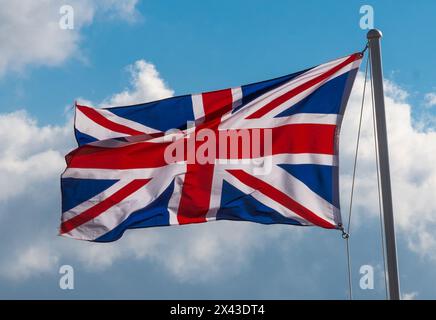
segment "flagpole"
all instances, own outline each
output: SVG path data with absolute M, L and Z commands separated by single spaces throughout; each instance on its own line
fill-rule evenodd
M 380 176 L 384 229 L 386 258 L 387 262 L 387 273 L 389 300 L 400 300 L 400 292 L 398 272 L 396 244 L 392 200 L 390 175 L 388 147 L 386 124 L 385 107 L 384 99 L 383 78 L 380 41 L 382 34 L 380 30 L 372 29 L 367 34 L 371 59 L 371 64 L 376 121 L 376 128 L 378 145 Z

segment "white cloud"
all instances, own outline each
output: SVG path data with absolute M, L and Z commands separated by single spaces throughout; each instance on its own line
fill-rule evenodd
M 64 166 L 64 155 L 67 149 L 73 145 L 72 128 L 72 124 L 70 120 L 65 126 L 41 126 L 24 111 L 18 111 L 7 114 L 0 114 L 0 177 L 0 204 L 5 201 L 15 197 L 19 197 L 36 183 L 47 179 L 51 179 L 62 171 Z M 5 213 L 0 211 L 0 217 Z
M 436 93 L 427 93 L 424 97 L 424 105 L 427 107 L 431 107 L 436 106 Z
M 131 230 L 116 242 L 105 244 L 73 241 L 61 238 L 55 251 L 68 252 L 68 256 L 79 260 L 84 267 L 92 271 L 100 271 L 108 268 L 118 261 L 135 260 L 147 260 L 154 263 L 181 282 L 197 282 L 217 280 L 224 274 L 228 276 L 238 274 L 250 261 L 251 256 L 264 248 L 269 241 L 279 238 L 287 229 L 282 226 L 277 226 L 266 230 L 258 225 L 248 223 L 221 222 L 198 225 L 191 225 L 180 227 L 153 228 L 145 230 Z M 296 240 L 300 235 L 300 230 L 295 229 L 291 237 Z M 288 249 L 293 247 L 290 243 Z
M 62 238 L 55 238 L 55 225 L 59 221 L 56 216 L 60 217 L 57 201 L 60 195 L 47 193 L 51 207 L 42 207 L 48 212 L 42 214 L 47 219 L 47 213 L 51 212 L 53 229 L 48 228 L 38 229 L 17 245 L 16 255 L 0 261 L 0 270 L 9 270 L 11 265 L 15 263 L 19 266 L 15 272 L 2 271 L 3 275 L 16 280 L 27 278 L 31 274 L 46 271 L 54 272 L 55 264 L 45 264 L 35 258 L 40 254 L 42 259 L 53 256 L 48 261 L 57 261 L 63 257 L 74 258 L 89 270 L 101 270 L 109 267 L 117 261 L 128 259 L 151 259 L 182 281 L 195 279 L 200 282 L 226 270 L 227 274 L 237 273 L 246 261 L 248 249 L 263 248 L 265 239 L 256 238 L 258 226 L 251 224 L 225 223 L 216 223 L 200 226 L 188 226 L 176 231 L 165 228 L 150 229 L 145 232 L 129 232 L 118 242 L 107 244 L 101 244 L 73 241 Z M 64 126 L 38 126 L 37 122 L 23 111 L 0 115 L 0 157 L 0 174 L 7 178 L 0 185 L 0 204 L 16 200 L 20 209 L 17 215 L 27 215 L 28 209 L 41 210 L 24 201 L 33 190 L 28 189 L 35 185 L 47 189 L 47 185 L 56 184 L 64 167 L 63 156 L 72 144 L 72 125 L 71 120 Z M 131 104 L 171 96 L 174 92 L 167 87 L 152 64 L 141 60 L 128 68 L 132 77 L 132 89 L 116 94 L 105 100 L 113 104 Z M 264 236 L 270 238 L 277 237 L 280 233 L 280 227 L 269 230 Z M 35 244 L 35 238 L 44 239 Z M 2 210 L 3 214 L 7 214 L 6 210 Z
M 42 1 L 24 0 L 19 1 L 11 0 L 0 0 L 0 77 L 8 71 L 20 71 L 29 64 L 35 65 L 54 66 L 59 65 L 72 56 L 81 57 L 79 46 L 81 38 L 81 30 L 92 22 L 97 14 L 132 21 L 138 17 L 135 7 L 138 0 L 125 0 L 121 1 L 109 0 L 100 1 L 94 0 L 74 0 L 67 2 L 74 8 L 74 30 L 64 30 L 59 27 L 60 14 L 59 9 L 66 2 L 58 0 L 46 0 Z
M 418 294 L 418 292 L 412 292 L 408 293 L 404 293 L 402 296 L 402 300 L 415 300 L 417 298 Z
M 4 276 L 17 280 L 45 271 L 56 272 L 54 263 L 42 264 L 33 258 L 38 252 L 43 257 L 57 257 L 49 261 L 55 261 L 67 257 L 77 260 L 87 269 L 96 271 L 108 268 L 117 261 L 128 259 L 148 259 L 160 265 L 169 273 L 181 281 L 203 281 L 220 274 L 237 274 L 242 266 L 249 261 L 248 257 L 256 250 L 261 250 L 265 245 L 265 239 L 275 239 L 285 230 L 279 226 L 267 230 L 260 239 L 257 235 L 262 232 L 260 227 L 253 224 L 224 222 L 201 225 L 186 226 L 177 230 L 173 228 L 161 228 L 127 232 L 123 238 L 115 243 L 103 244 L 74 241 L 55 236 L 55 226 L 59 220 L 55 217 L 60 217 L 58 201 L 59 195 L 47 193 L 50 207 L 37 208 L 23 201 L 33 190 L 28 190 L 34 185 L 45 186 L 56 184 L 64 167 L 63 156 L 72 144 L 72 125 L 71 120 L 64 126 L 38 126 L 37 122 L 24 111 L 0 115 L 0 139 L 3 143 L 0 155 L 0 163 L 5 163 L 0 174 L 8 174 L 7 182 L 0 184 L 0 190 L 4 190 L 3 197 L 4 203 L 15 199 L 20 209 L 18 215 L 26 215 L 31 206 L 35 210 L 48 210 L 43 215 L 45 220 L 50 212 L 52 229 L 45 226 L 29 235 L 17 245 L 16 255 L 0 261 L 0 270 L 8 270 L 10 265 L 16 263 L 20 266 L 15 273 L 2 272 Z M 126 104 L 156 99 L 172 95 L 173 91 L 166 86 L 153 65 L 141 60 L 128 68 L 132 74 L 132 90 L 126 90 L 107 99 L 113 104 Z M 299 237 L 300 231 L 295 230 L 293 237 Z M 40 239 L 36 245 L 34 239 Z M 14 141 L 15 136 L 20 137 Z M 17 129 L 20 134 L 16 135 Z
M 407 93 L 392 82 L 386 80 L 385 85 L 387 89 L 385 101 L 386 106 L 390 161 L 395 220 L 400 236 L 404 237 L 409 243 L 409 248 L 421 255 L 436 259 L 436 237 L 433 231 L 436 224 L 436 204 L 434 200 L 434 190 L 436 190 L 436 132 L 434 128 L 428 128 L 424 132 L 414 127 L 411 115 L 412 106 L 406 102 Z M 364 118 L 362 128 L 361 146 L 356 183 L 356 224 L 359 225 L 359 220 L 366 219 L 365 213 L 374 214 L 378 212 L 377 191 L 371 105 L 369 92 L 367 92 Z M 341 154 L 343 194 L 342 200 L 347 202 L 349 197 L 349 188 L 351 180 L 351 166 L 354 153 L 357 124 L 363 86 L 363 78 L 361 73 L 356 82 L 345 117 L 341 137 Z
M 119 244 L 123 248 L 128 248 L 133 252 L 136 259 L 148 258 L 160 264 L 171 274 L 181 281 L 205 281 L 219 278 L 219 274 L 238 274 L 243 267 L 248 264 L 253 254 L 263 249 L 268 241 L 278 238 L 288 229 L 277 227 L 266 230 L 258 225 L 245 223 L 225 222 L 221 221 L 202 225 L 193 225 L 181 227 L 177 230 L 152 229 L 146 233 L 138 231 L 127 237 L 124 244 Z M 300 235 L 296 232 L 292 235 L 296 238 Z
M 99 6 L 104 13 L 109 15 L 110 17 L 118 19 L 122 19 L 128 22 L 134 22 L 138 19 L 140 15 L 136 8 L 138 0 L 105 0 L 101 1 L 96 2 L 96 6 Z
M 400 87 L 390 80 L 388 79 L 384 79 L 384 89 L 385 95 L 396 102 L 404 102 L 409 97 L 409 93 Z M 370 84 L 368 82 L 368 88 L 370 88 Z
M 0 206 L 15 204 L 14 219 L 27 216 L 29 210 L 38 211 L 41 228 L 29 228 L 29 234 L 14 246 L 16 255 L 3 255 L 0 261 L 0 271 L 15 263 L 30 274 L 42 272 L 54 267 L 54 261 L 65 259 L 74 259 L 89 270 L 100 270 L 108 268 L 118 261 L 145 259 L 157 264 L 180 281 L 196 281 L 219 279 L 219 274 L 229 273 L 238 274 L 257 251 L 265 249 L 268 242 L 279 243 L 284 235 L 289 236 L 289 228 L 278 226 L 263 228 L 258 225 L 246 223 L 224 222 L 177 227 L 130 231 L 119 241 L 109 244 L 96 244 L 55 237 L 55 230 L 59 220 L 59 204 L 58 177 L 63 168 L 63 157 L 72 139 L 71 123 L 61 126 L 40 126 L 24 112 L 0 115 L 0 175 L 5 175 L 10 183 L 0 184 Z M 436 131 L 421 132 L 412 126 L 411 107 L 406 101 L 408 93 L 389 81 L 386 100 L 396 220 L 400 236 L 408 241 L 410 249 L 430 258 L 436 258 L 436 237 L 432 231 L 436 218 L 436 205 L 433 198 L 436 187 Z M 363 124 L 355 202 L 357 210 L 353 226 L 358 228 L 367 213 L 374 218 L 377 211 L 377 200 L 372 131 L 369 105 L 368 103 Z M 165 84 L 152 64 L 141 60 L 129 68 L 132 75 L 132 87 L 107 98 L 104 103 L 117 104 L 136 103 L 172 95 L 173 91 Z M 341 139 L 341 181 L 343 209 L 349 194 L 350 176 L 363 81 L 359 73 L 344 121 Z M 45 194 L 46 202 L 39 204 L 26 202 L 35 187 L 46 190 L 56 190 Z M 292 228 L 293 245 L 299 245 L 298 240 L 307 229 Z M 50 264 L 41 266 L 34 260 L 35 252 L 49 258 Z M 0 216 L 8 217 L 12 213 L 2 209 Z M 19 278 L 8 272 L 2 272 L 5 277 Z M 13 128 L 22 134 L 11 134 Z
M 142 60 L 138 60 L 134 64 L 127 67 L 127 69 L 131 75 L 131 89 L 126 89 L 119 93 L 115 94 L 104 102 L 103 102 L 102 106 L 113 105 L 111 106 L 129 105 L 166 98 L 171 96 L 175 93 L 164 82 L 153 64 Z
M 121 106 L 137 104 L 161 99 L 173 96 L 174 92 L 165 82 L 161 77 L 155 66 L 151 63 L 144 60 L 139 60 L 134 63 L 126 67 L 126 71 L 130 73 L 130 87 L 123 90 L 108 97 L 101 102 L 100 103 L 91 101 L 85 98 L 78 98 L 78 103 L 90 106 L 106 107 L 113 106 Z
M 8 277 L 15 280 L 24 280 L 36 274 L 39 274 L 51 271 L 57 266 L 59 260 L 58 256 L 54 255 L 52 250 L 45 244 L 32 244 L 22 252 L 17 253 L 11 263 L 4 264 L 0 270 Z

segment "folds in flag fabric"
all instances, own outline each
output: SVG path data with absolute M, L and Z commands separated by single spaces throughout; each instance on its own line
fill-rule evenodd
M 67 167 L 61 177 L 62 197 L 62 214 L 60 234 L 72 238 L 102 242 L 118 240 L 127 229 L 197 223 L 219 220 L 240 220 L 268 224 L 313 225 L 331 229 L 338 228 L 341 222 L 338 192 L 338 137 L 343 114 L 362 56 L 360 52 L 305 70 L 270 80 L 217 91 L 181 96 L 135 105 L 100 109 L 76 104 L 75 131 L 78 147 L 66 156 Z

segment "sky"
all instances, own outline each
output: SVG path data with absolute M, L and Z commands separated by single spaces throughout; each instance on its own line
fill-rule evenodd
M 364 49 L 367 30 L 360 29 L 361 5 L 371 5 L 374 11 L 374 25 L 383 31 L 382 43 L 388 131 L 401 287 L 403 299 L 436 299 L 436 203 L 433 198 L 436 187 L 436 55 L 436 25 L 434 18 L 436 3 L 430 0 L 420 0 L 412 4 L 406 1 L 276 1 L 160 1 L 112 0 L 30 1 L 0 0 L 0 299 L 334 299 L 346 299 L 348 290 L 344 240 L 337 231 L 276 225 L 267 226 L 241 222 L 220 222 L 179 227 L 131 230 L 119 241 L 108 244 L 95 244 L 57 237 L 60 218 L 60 198 L 59 177 L 65 166 L 63 156 L 73 148 L 72 105 L 74 100 L 85 101 L 97 106 L 126 104 L 150 101 L 166 97 L 230 87 L 288 74 Z M 353 293 L 355 299 L 384 299 L 385 293 L 377 197 L 371 105 L 365 103 L 360 154 L 358 163 L 351 236 Z M 341 205 L 345 219 L 349 202 L 353 156 L 364 81 L 363 74 L 359 73 L 346 111 L 340 142 Z M 61 290 L 59 269 L 63 264 L 74 267 L 74 290 Z M 74 29 L 59 28 L 60 8 L 66 3 L 74 9 Z M 361 265 L 374 267 L 374 289 L 362 290 L 359 285 Z

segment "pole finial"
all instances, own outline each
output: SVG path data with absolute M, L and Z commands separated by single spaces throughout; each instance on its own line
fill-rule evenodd
M 367 35 L 367 39 L 378 39 L 382 37 L 383 36 L 381 31 L 377 29 L 372 29 L 368 31 Z

